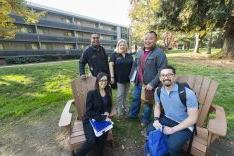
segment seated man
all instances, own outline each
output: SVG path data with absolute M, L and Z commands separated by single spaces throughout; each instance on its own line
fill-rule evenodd
M 192 137 L 194 128 L 194 124 L 196 123 L 198 116 L 198 104 L 196 96 L 193 91 L 186 87 L 184 87 L 186 98 L 186 104 L 184 104 L 180 97 L 178 89 L 179 89 L 179 84 L 175 83 L 175 78 L 176 70 L 171 66 L 165 66 L 160 72 L 160 80 L 162 84 L 162 87 L 156 89 L 161 89 L 160 94 L 156 90 L 154 96 L 155 97 L 154 120 L 152 124 L 150 124 L 147 130 L 147 133 L 155 129 L 161 128 L 162 125 L 164 125 L 164 129 L 163 132 L 168 136 L 167 139 L 168 147 L 170 156 L 174 156 L 181 155 L 182 148 L 188 140 Z M 163 108 L 163 113 L 161 109 L 161 108 Z

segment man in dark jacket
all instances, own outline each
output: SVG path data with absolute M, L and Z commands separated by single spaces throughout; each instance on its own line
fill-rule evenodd
M 100 44 L 99 38 L 100 38 L 99 34 L 95 33 L 94 32 L 91 36 L 91 45 L 86 48 L 83 53 L 80 59 L 79 64 L 80 74 L 81 78 L 86 78 L 85 70 L 85 66 L 88 62 L 89 69 L 92 75 L 96 77 L 98 73 L 103 72 L 108 74 L 109 76 L 108 58 L 105 52 L 105 50 Z

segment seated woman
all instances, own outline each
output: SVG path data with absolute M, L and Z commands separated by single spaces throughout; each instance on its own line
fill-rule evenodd
M 105 142 L 106 141 L 107 133 L 105 133 L 99 137 L 96 137 L 93 129 L 89 121 L 90 119 L 94 119 L 98 121 L 104 121 L 102 120 L 110 121 L 109 115 L 111 111 L 112 105 L 112 101 L 111 92 L 110 88 L 108 84 L 108 77 L 106 73 L 99 73 L 96 78 L 95 89 L 96 90 L 92 90 L 87 93 L 86 106 L 86 111 L 83 117 L 83 126 L 86 139 L 86 140 L 82 145 L 76 154 L 76 156 L 85 156 L 92 149 L 94 145 L 96 146 L 95 151 L 95 155 L 100 156 L 102 156 Z

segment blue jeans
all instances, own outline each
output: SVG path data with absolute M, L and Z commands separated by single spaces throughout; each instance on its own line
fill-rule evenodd
M 169 151 L 169 155 L 172 156 L 180 156 L 182 151 L 183 146 L 185 145 L 188 140 L 192 137 L 192 133 L 188 128 L 174 133 L 170 135 L 168 135 L 167 142 Z M 178 125 L 178 123 L 172 120 L 167 118 L 168 117 L 163 116 L 162 118 L 161 116 L 159 122 L 163 125 L 170 127 L 172 127 Z M 155 126 L 154 128 L 153 123 L 151 123 L 147 128 L 147 137 L 149 133 L 149 132 L 153 130 L 155 130 Z
M 136 118 L 140 111 L 141 105 L 141 92 L 142 86 L 140 85 L 135 85 L 132 96 L 133 97 L 131 107 L 130 105 L 129 113 L 129 117 L 132 118 Z M 144 107 L 142 116 L 141 117 L 141 122 L 145 124 L 146 124 L 150 123 L 150 119 L 152 111 L 152 109 L 153 105 L 151 104 L 144 103 Z

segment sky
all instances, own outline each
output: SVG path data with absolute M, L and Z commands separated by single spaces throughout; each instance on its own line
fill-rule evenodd
M 109 22 L 115 23 L 120 25 L 129 26 L 130 22 L 128 15 L 129 8 L 130 4 L 129 0 L 27 0 L 25 1 L 36 3 L 38 4 L 47 6 L 61 10 L 67 11 L 94 18 L 103 20 Z

